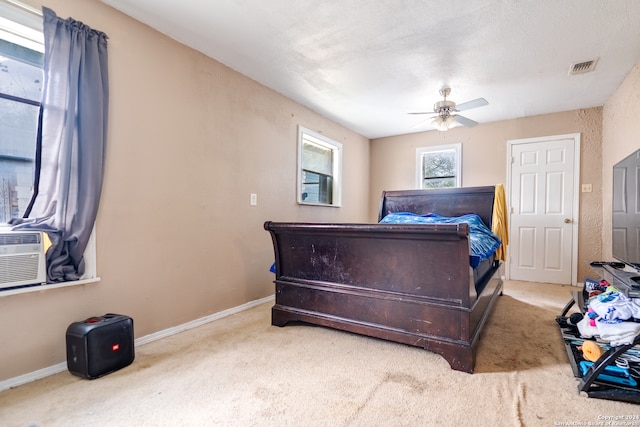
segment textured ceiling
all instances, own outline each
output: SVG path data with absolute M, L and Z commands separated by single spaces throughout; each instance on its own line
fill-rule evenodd
M 370 138 L 430 130 L 430 125 L 413 128 L 423 117 L 407 115 L 413 111 L 431 111 L 434 103 L 440 100 L 439 89 L 445 85 L 452 88 L 449 99 L 461 103 L 483 96 L 490 105 L 462 112 L 464 116 L 481 123 L 603 105 L 640 58 L 640 1 L 634 0 L 347 0 L 100 0 L 105 3 L 335 121 Z M 595 71 L 574 76 L 567 75 L 572 64 L 595 58 L 599 59 Z

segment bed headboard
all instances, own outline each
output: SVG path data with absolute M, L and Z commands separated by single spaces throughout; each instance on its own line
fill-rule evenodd
M 418 214 L 437 213 L 441 215 L 453 217 L 471 213 L 478 214 L 486 225 L 491 229 L 495 190 L 495 186 L 485 186 L 481 187 L 466 187 L 443 189 L 383 191 L 379 209 L 378 222 L 389 213 L 402 212 L 410 212 Z

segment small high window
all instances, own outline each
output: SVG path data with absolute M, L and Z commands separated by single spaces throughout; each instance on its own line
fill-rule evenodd
M 461 144 L 450 144 L 441 146 L 421 147 L 416 149 L 416 187 L 419 189 L 427 189 L 457 187 L 461 187 Z
M 331 206 L 341 206 L 341 173 L 342 145 L 318 133 L 299 127 L 298 136 L 298 203 Z

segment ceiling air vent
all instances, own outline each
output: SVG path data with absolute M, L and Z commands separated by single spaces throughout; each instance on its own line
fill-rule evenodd
M 569 76 L 574 75 L 587 73 L 595 70 L 596 65 L 598 61 L 598 58 L 592 59 L 572 64 L 569 71 Z

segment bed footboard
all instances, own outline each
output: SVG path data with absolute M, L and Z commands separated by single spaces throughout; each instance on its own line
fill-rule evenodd
M 473 372 L 477 343 L 483 326 L 502 287 L 497 262 L 483 278 L 477 293 L 469 260 L 468 224 L 393 225 L 381 224 L 315 224 L 266 222 L 264 227 L 272 236 L 276 263 L 276 301 L 272 311 L 272 324 L 282 326 L 291 321 L 301 321 L 424 348 L 442 355 L 455 370 Z

